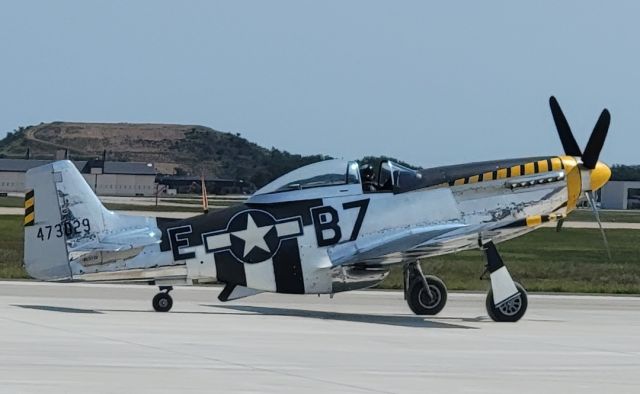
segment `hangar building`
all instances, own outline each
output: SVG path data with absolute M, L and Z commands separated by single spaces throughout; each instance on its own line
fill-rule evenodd
M 153 196 L 156 190 L 155 183 L 156 171 L 152 164 L 136 162 L 120 162 L 96 160 L 88 161 L 73 161 L 74 165 L 78 168 L 92 189 L 99 195 L 128 196 Z M 49 163 L 54 160 L 0 159 L 0 193 L 10 193 L 14 192 L 23 193 L 25 189 L 25 173 L 29 169 Z
M 604 209 L 640 209 L 640 181 L 609 181 L 601 190 L 601 207 Z
M 204 179 L 207 192 L 220 195 L 233 194 L 245 194 L 255 192 L 255 185 L 239 180 L 216 178 L 208 178 Z M 158 183 L 168 190 L 174 190 L 178 193 L 190 193 L 201 194 L 201 178 L 196 176 L 187 176 L 167 175 L 157 177 Z

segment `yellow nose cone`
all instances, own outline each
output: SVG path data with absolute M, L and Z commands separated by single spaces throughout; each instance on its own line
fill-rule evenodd
M 598 161 L 595 168 L 591 171 L 590 178 L 590 182 L 591 190 L 594 191 L 599 189 L 607 183 L 611 176 L 611 171 L 609 167 L 605 164 L 599 161 Z

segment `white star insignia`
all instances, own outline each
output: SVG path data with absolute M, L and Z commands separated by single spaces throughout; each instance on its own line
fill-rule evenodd
M 232 233 L 235 236 L 243 240 L 244 242 L 243 259 L 255 248 L 258 248 L 270 254 L 270 250 L 264 238 L 269 231 L 273 228 L 273 225 L 258 227 L 250 214 L 247 214 L 247 225 L 246 229 Z

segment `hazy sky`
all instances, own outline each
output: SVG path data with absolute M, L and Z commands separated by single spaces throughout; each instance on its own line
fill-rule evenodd
M 0 137 L 19 126 L 57 120 L 99 122 L 147 122 L 199 124 L 225 131 L 238 132 L 253 142 L 302 154 L 319 153 L 348 158 L 385 154 L 424 166 L 562 152 L 548 107 L 548 96 L 556 94 L 582 148 L 603 106 L 612 112 L 612 127 L 601 158 L 610 163 L 640 163 L 640 2 L 636 1 L 274 1 L 83 1 L 4 1 L 0 10 Z

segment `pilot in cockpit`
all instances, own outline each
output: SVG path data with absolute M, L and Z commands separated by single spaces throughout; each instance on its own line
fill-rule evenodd
M 372 166 L 368 164 L 366 164 L 361 167 L 360 173 L 364 192 L 374 192 L 378 191 L 378 186 L 375 180 L 375 173 Z

